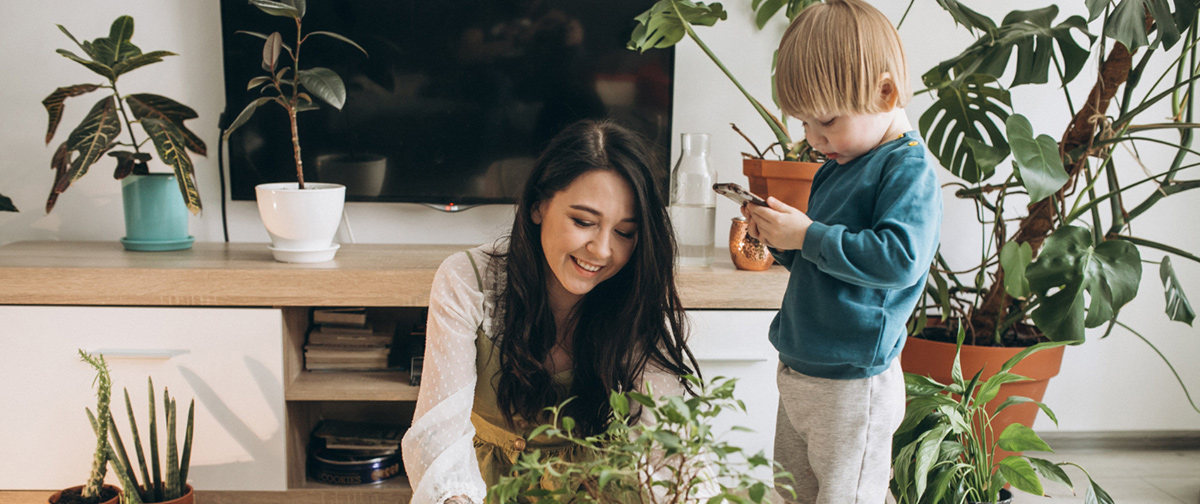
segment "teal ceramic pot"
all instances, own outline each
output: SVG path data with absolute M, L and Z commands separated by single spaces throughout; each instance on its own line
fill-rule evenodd
M 166 251 L 190 249 L 195 239 L 188 234 L 188 210 L 181 196 L 176 178 L 173 173 L 153 173 L 145 175 L 130 175 L 122 180 L 122 190 L 126 235 L 121 241 L 127 251 Z

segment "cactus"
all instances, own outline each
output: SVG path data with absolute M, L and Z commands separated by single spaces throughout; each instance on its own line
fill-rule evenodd
M 98 422 L 94 422 L 97 441 L 90 475 L 81 493 L 81 497 L 88 502 L 99 502 L 101 487 L 105 477 L 109 455 L 108 451 L 107 432 L 110 419 L 109 405 L 111 390 L 111 381 L 107 364 L 102 355 L 98 354 L 94 356 L 80 349 L 79 353 L 82 361 L 87 363 L 97 370 L 97 375 L 92 384 L 98 385 L 97 396 L 97 416 Z M 87 409 L 88 417 L 92 416 L 91 411 Z

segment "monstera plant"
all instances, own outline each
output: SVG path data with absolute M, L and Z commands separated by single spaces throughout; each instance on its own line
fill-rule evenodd
M 59 54 L 83 66 L 103 78 L 104 82 L 77 84 L 58 88 L 42 101 L 50 117 L 45 139 L 48 146 L 54 137 L 62 118 L 66 99 L 105 89 L 107 95 L 95 103 L 89 112 L 56 150 L 51 163 L 56 172 L 54 184 L 46 204 L 47 214 L 53 209 L 59 195 L 87 173 L 89 169 L 106 154 L 117 159 L 114 177 L 120 180 L 131 174 L 146 174 L 152 155 L 144 150 L 147 139 L 152 142 L 160 161 L 173 168 L 184 203 L 194 215 L 201 211 L 201 202 L 195 180 L 194 165 L 187 151 L 206 156 L 205 143 L 184 125 L 184 121 L 198 117 L 193 109 L 167 97 L 147 93 L 122 95 L 117 88 L 118 79 L 124 74 L 177 54 L 167 51 L 144 52 L 131 41 L 134 31 L 134 18 L 122 15 L 112 23 L 108 36 L 89 41 L 78 41 L 63 25 L 57 27 L 83 51 L 82 56 L 65 49 L 57 49 Z M 138 124 L 146 136 L 139 139 L 133 124 Z M 126 140 L 120 140 L 123 123 L 128 134 Z
M 1121 309 L 1137 296 L 1144 264 L 1155 264 L 1162 283 L 1166 317 L 1191 326 L 1195 315 L 1173 266 L 1173 259 L 1200 262 L 1200 254 L 1172 244 L 1175 235 L 1147 236 L 1148 228 L 1130 225 L 1167 197 L 1197 197 L 1196 152 L 1193 148 L 1196 80 L 1200 79 L 1197 50 L 1197 4 L 1191 0 L 1086 0 L 1089 15 L 1060 17 L 1057 5 L 1010 12 L 998 23 L 955 0 L 937 0 L 955 21 L 977 36 L 962 52 L 927 71 L 922 80 L 937 100 L 920 116 L 919 127 L 935 157 L 956 177 L 956 197 L 972 201 L 980 227 L 980 254 L 971 263 L 951 265 L 940 253 L 933 265 L 926 304 L 919 306 L 909 326 L 913 334 L 929 336 L 926 325 L 940 325 L 938 335 L 952 335 L 963 325 L 968 345 L 1023 347 L 1042 340 L 1083 342 L 1087 329 L 1103 328 L 1105 337 L 1117 327 L 1151 343 L 1119 319 Z M 1047 93 L 1059 93 L 1066 113 L 1060 121 L 1032 120 L 1021 113 L 1028 106 L 1012 99 L 1010 88 L 1042 85 Z M 1072 84 L 1081 75 L 1096 76 L 1086 96 Z M 1096 64 L 1095 73 L 1081 71 L 1090 64 Z M 1149 250 L 1162 259 L 1143 256 Z M 1011 169 L 1000 167 L 1011 158 Z

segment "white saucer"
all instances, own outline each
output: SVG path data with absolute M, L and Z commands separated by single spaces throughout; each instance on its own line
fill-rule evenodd
M 276 261 L 290 263 L 316 263 L 329 261 L 333 259 L 337 250 L 340 248 L 340 244 L 335 243 L 330 247 L 321 249 L 309 250 L 292 250 L 276 248 L 268 244 L 268 247 Z

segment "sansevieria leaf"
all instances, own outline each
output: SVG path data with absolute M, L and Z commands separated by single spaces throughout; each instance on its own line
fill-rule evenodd
M 78 84 L 73 86 L 59 87 L 42 101 L 49 115 L 49 122 L 45 141 L 48 146 L 55 133 L 57 128 L 61 121 L 65 99 L 69 97 L 78 96 L 98 89 L 100 85 L 92 84 Z
M 70 135 L 67 140 L 67 149 L 80 154 L 72 163 L 69 172 L 69 180 L 72 184 L 85 174 L 90 166 L 98 160 L 109 149 L 121 130 L 120 121 L 115 99 L 110 96 L 97 102 L 81 123 Z
M 297 75 L 301 85 L 322 100 L 340 110 L 344 104 L 346 97 L 346 90 L 343 82 L 336 72 L 327 68 L 319 67 L 305 70 L 300 70 Z
M 134 32 L 134 21 L 132 17 L 126 15 L 118 18 L 111 24 L 109 36 L 95 39 L 92 43 L 93 54 L 98 62 L 110 67 L 131 57 L 141 54 L 141 50 L 130 42 Z
M 186 151 L 184 135 L 172 122 L 164 119 L 148 117 L 141 119 L 141 123 L 153 142 L 159 155 L 159 159 L 173 168 L 182 195 L 191 213 L 198 214 L 202 207 L 194 176 L 194 169 L 192 161 Z
M 1031 123 L 1021 114 L 1014 114 L 1006 119 L 1006 123 L 1008 138 L 1021 180 L 1030 196 L 1031 202 L 1038 202 L 1058 192 L 1068 182 L 1069 177 L 1064 168 L 1059 152 L 1057 142 L 1047 134 L 1038 135 L 1035 139 Z
M 1194 319 L 1195 313 L 1175 273 L 1169 257 L 1164 256 L 1160 264 L 1160 278 L 1164 286 L 1164 293 L 1166 297 L 1166 312 L 1171 320 L 1183 322 L 1191 326 Z
M 184 121 L 198 117 L 197 113 L 190 107 L 163 96 L 147 93 L 127 95 L 126 102 L 129 106 L 130 110 L 137 119 L 152 118 L 162 119 L 171 123 L 182 133 L 187 148 L 199 155 L 206 156 L 206 145 L 196 134 L 192 132 L 184 125 Z

